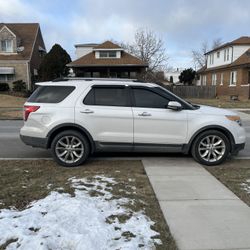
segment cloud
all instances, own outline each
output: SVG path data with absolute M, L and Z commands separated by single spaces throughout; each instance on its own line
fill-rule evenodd
M 39 22 L 41 26 L 44 38 L 48 50 L 55 43 L 59 43 L 74 57 L 74 44 L 88 42 L 100 42 L 108 39 L 112 39 L 118 41 L 132 41 L 135 30 L 140 27 L 147 27 L 159 33 L 166 43 L 166 47 L 172 63 L 177 67 L 190 66 L 191 58 L 190 59 L 191 50 L 197 48 L 204 40 L 211 41 L 215 38 L 221 37 L 223 41 L 227 42 L 243 35 L 249 35 L 250 13 L 249 15 L 250 4 L 250 0 L 210 0 L 209 2 L 201 0 L 159 0 L 152 2 L 152 0 L 128 0 L 124 1 L 112 0 L 56 0 L 50 1 L 38 0 L 34 1 L 28 0 L 0 0 L 0 22 Z

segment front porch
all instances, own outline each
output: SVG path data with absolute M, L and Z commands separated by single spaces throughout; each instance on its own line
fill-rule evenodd
M 110 67 L 107 66 L 103 67 L 73 67 L 73 70 L 76 76 L 77 77 L 81 77 L 100 78 L 128 78 L 135 79 L 139 77 L 145 70 L 145 67 L 137 67 L 139 66 L 133 67 L 122 67 L 114 66 Z

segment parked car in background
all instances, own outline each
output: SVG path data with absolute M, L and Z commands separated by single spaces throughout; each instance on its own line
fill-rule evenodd
M 56 162 L 63 166 L 72 167 L 84 163 L 90 154 L 101 151 L 124 152 L 180 152 L 186 154 L 191 153 L 195 160 L 204 165 L 214 165 L 222 163 L 230 154 L 235 154 L 244 147 L 246 138 L 244 129 L 241 125 L 240 117 L 233 111 L 205 106 L 192 105 L 163 88 L 155 84 L 123 79 L 65 79 L 61 81 L 37 83 L 38 87 L 25 104 L 24 109 L 24 125 L 21 129 L 20 134 L 21 138 L 25 144 L 35 147 L 50 149 Z

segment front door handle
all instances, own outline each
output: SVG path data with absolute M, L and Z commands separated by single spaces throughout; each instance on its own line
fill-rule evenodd
M 85 110 L 79 112 L 81 113 L 90 114 L 95 112 L 89 109 L 85 109 Z
M 151 114 L 147 112 L 143 112 L 143 113 L 138 114 L 138 116 L 151 116 Z

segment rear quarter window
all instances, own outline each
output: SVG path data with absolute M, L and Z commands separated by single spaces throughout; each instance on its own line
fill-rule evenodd
M 28 102 L 45 103 L 58 103 L 62 101 L 71 93 L 72 93 L 75 88 L 74 86 L 39 86 L 33 93 L 28 100 Z

